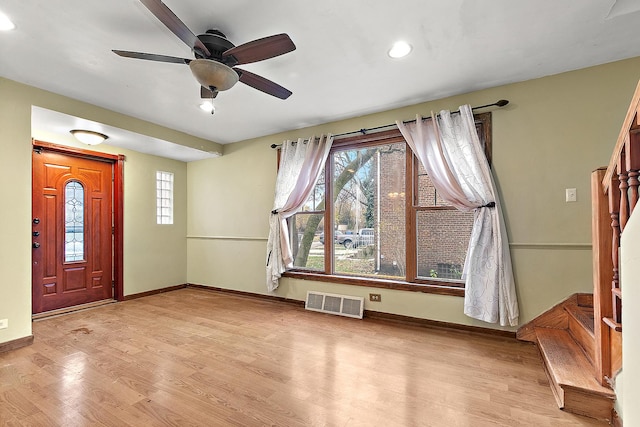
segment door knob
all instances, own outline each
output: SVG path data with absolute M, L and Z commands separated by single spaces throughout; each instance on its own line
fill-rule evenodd
M 39 248 L 40 246 L 41 245 L 37 242 L 33 242 L 32 247 L 35 248 Z
M 36 217 L 36 218 L 33 219 L 33 224 L 38 224 L 40 223 L 40 219 Z

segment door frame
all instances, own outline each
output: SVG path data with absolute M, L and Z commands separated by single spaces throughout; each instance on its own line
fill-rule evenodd
M 125 156 L 121 154 L 116 155 L 56 144 L 32 139 L 33 150 L 43 150 L 61 153 L 66 155 L 90 159 L 106 160 L 112 164 L 113 178 L 113 224 L 114 228 L 113 233 L 113 279 L 114 283 L 113 292 L 113 298 L 117 301 L 124 301 L 123 276 L 123 233 L 124 229 L 123 225 L 124 209 L 123 203 L 124 177 L 124 166 Z

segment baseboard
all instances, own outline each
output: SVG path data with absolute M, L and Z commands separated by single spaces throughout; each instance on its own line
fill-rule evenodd
M 163 293 L 185 288 L 189 285 L 185 284 L 173 286 L 144 292 L 124 296 L 123 301 L 127 301 L 136 299 L 149 296 Z
M 0 353 L 8 352 L 14 350 L 31 345 L 35 339 L 33 335 L 28 336 L 24 337 L 3 343 L 0 343 Z
M 499 330 L 474 326 L 463 325 L 433 320 L 412 317 L 368 310 L 364 310 L 364 316 L 362 317 L 396 323 L 402 323 L 417 326 L 469 332 L 515 339 L 516 335 L 515 332 Z M 259 294 L 210 286 L 189 283 L 186 287 L 236 295 L 243 297 L 272 301 L 283 302 L 299 306 L 304 308 L 305 302 L 272 295 Z
M 108 299 L 104 300 L 98 301 L 59 309 L 52 310 L 45 312 L 34 314 L 32 316 L 32 321 L 36 322 L 42 320 L 58 316 L 75 312 L 99 307 L 118 302 L 114 299 Z
M 299 306 L 304 307 L 305 302 L 301 301 L 273 295 L 258 294 L 249 292 L 222 288 L 198 284 L 189 283 L 187 286 L 189 288 L 205 290 L 215 292 L 217 292 L 255 299 L 259 299 L 269 301 L 282 302 Z
M 568 315 L 565 309 L 565 306 L 570 305 L 578 305 L 578 294 L 572 294 L 564 300 L 542 313 L 527 323 L 519 327 L 516 333 L 516 336 L 518 340 L 536 343 L 537 339 L 535 329 L 538 328 L 568 329 Z
M 431 328 L 437 328 L 464 332 L 468 332 L 514 339 L 516 338 L 516 333 L 511 331 L 500 330 L 475 326 L 458 324 L 428 319 L 418 318 L 407 316 L 387 313 L 367 310 L 364 310 L 364 317 L 374 319 L 383 320 L 396 323 L 401 323 Z

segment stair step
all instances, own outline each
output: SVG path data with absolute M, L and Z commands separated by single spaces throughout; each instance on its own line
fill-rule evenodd
M 582 293 L 578 293 L 580 294 L 576 294 L 576 303 L 578 306 L 587 307 L 593 308 L 593 295 L 592 293 L 588 294 Z
M 593 307 L 573 306 L 566 306 L 565 309 L 573 318 L 583 326 L 585 330 L 589 332 L 592 337 L 594 336 L 594 312 Z
M 566 306 L 565 310 L 568 314 L 568 331 L 581 348 L 592 366 L 594 366 L 595 354 L 594 316 L 593 308 L 577 306 Z
M 558 406 L 566 411 L 599 419 L 608 420 L 611 416 L 615 394 L 611 389 L 602 386 L 596 381 L 593 367 L 579 346 L 567 330 L 547 328 L 536 328 L 538 343 Z

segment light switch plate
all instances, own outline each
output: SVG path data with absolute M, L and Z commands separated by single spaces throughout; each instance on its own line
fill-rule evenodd
M 577 200 L 577 192 L 576 188 L 567 188 L 566 191 L 566 202 L 576 202 Z
M 0 329 L 4 329 L 8 328 L 8 319 L 0 319 Z

